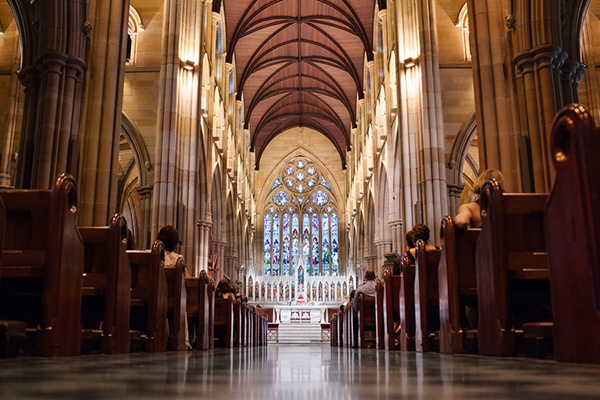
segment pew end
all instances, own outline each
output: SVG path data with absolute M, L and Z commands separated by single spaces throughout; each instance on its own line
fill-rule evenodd
M 446 215 L 441 222 L 441 254 L 438 272 L 439 289 L 440 325 L 439 339 L 440 343 L 440 352 L 448 354 L 459 353 L 477 353 L 476 341 L 477 317 L 477 282 L 475 257 L 477 241 L 481 232 L 480 228 L 459 229 L 455 225 L 452 217 Z
M 550 275 L 554 316 L 554 356 L 557 362 L 600 363 L 600 185 L 598 175 L 600 168 L 600 130 L 587 110 L 582 106 L 575 104 L 563 108 L 555 118 L 551 138 L 551 154 L 556 176 L 546 208 L 546 237 L 548 244 Z
M 5 228 L 11 235 L 5 235 L 0 274 L 0 319 L 21 321 L 25 323 L 35 342 L 32 353 L 41 356 L 72 356 L 80 354 L 81 342 L 81 328 L 80 324 L 84 252 L 82 239 L 77 228 L 78 206 L 78 189 L 73 176 L 61 174 L 51 190 L 0 190 L 5 210 Z

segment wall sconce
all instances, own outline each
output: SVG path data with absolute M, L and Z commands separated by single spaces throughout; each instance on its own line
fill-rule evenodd
M 187 60 L 183 63 L 183 67 L 185 70 L 192 71 L 193 71 L 195 67 L 195 65 L 194 61 L 188 60 Z
M 407 68 L 411 68 L 415 66 L 416 64 L 416 59 L 411 57 L 404 59 L 404 67 Z

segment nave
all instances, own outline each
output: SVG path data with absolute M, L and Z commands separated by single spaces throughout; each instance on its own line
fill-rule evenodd
M 89 399 L 247 399 L 309 399 L 313 400 L 360 399 L 505 399 L 550 400 L 597 399 L 600 394 L 600 367 L 528 359 L 446 355 L 434 353 L 397 352 L 331 347 L 327 344 L 307 345 L 274 345 L 270 346 L 186 352 L 144 353 L 113 356 L 91 356 L 51 358 L 0 359 L 0 398 L 13 400 L 28 399 Z

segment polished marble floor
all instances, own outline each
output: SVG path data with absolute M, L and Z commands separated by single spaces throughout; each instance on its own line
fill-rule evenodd
M 90 356 L 54 359 L 0 359 L 0 400 L 38 399 L 129 399 L 242 399 L 246 400 L 271 399 L 347 400 L 360 399 L 488 399 L 493 400 L 513 399 L 542 400 L 600 399 L 600 366 L 583 366 L 521 358 L 509 359 L 469 356 L 454 356 L 337 348 L 326 345 L 270 345 L 266 347 L 227 350 L 219 349 L 203 352 L 172 352 L 155 355 L 137 354 L 122 356 Z

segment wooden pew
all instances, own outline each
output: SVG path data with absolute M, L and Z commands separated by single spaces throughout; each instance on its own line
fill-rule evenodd
M 241 325 L 242 321 L 242 307 L 241 300 L 237 300 L 239 301 L 234 301 L 233 306 L 233 327 L 232 325 L 233 333 L 233 340 L 232 347 L 240 347 L 242 341 L 241 337 L 242 333 Z
M 357 320 L 358 342 L 357 344 L 359 348 L 367 348 L 371 344 L 376 343 L 376 318 L 375 305 L 376 301 L 375 297 L 364 296 L 362 292 L 358 294 L 359 297 L 359 309 L 357 315 Z M 373 338 L 366 337 L 368 332 L 372 333 Z
M 402 271 L 401 276 L 400 299 L 399 310 L 400 308 L 400 322 L 401 326 L 400 341 L 400 349 L 403 351 L 415 351 L 415 333 L 416 329 L 415 322 L 415 295 L 414 291 L 415 277 L 415 265 L 411 263 L 406 256 L 402 256 Z
M 503 193 L 498 183 L 494 179 L 483 186 L 480 202 L 483 225 L 477 244 L 476 259 L 478 298 L 478 341 L 479 353 L 484 355 L 508 356 L 517 354 L 517 333 L 521 333 L 524 322 L 537 322 L 551 320 L 551 314 L 547 308 L 551 307 L 548 264 L 545 240 L 544 209 L 548 194 L 522 193 Z
M 23 321 L 9 320 L 0 320 L 0 357 L 11 357 L 18 356 L 26 346 L 26 325 Z M 6 212 L 4 207 L 4 203 L 0 195 L 0 245 L 3 246 L 5 233 L 6 217 Z M 2 249 L 0 248 L 0 267 L 2 264 Z M 1 287 L 1 272 L 0 275 L 0 289 Z
M 376 348 L 381 350 L 385 350 L 385 342 L 384 311 L 384 290 L 383 283 L 380 279 L 376 283 L 375 306 L 375 314 L 376 336 Z
M 592 117 L 584 107 L 571 104 L 556 115 L 552 133 L 551 152 L 556 173 L 554 185 L 546 207 L 546 234 L 549 256 L 549 263 L 554 315 L 554 358 L 560 362 L 600 363 L 600 182 L 598 175 L 600 168 L 600 130 L 595 125 Z
M 477 301 L 477 283 L 475 257 L 477 242 L 481 228 L 459 229 L 455 227 L 452 216 L 445 216 L 441 224 L 441 256 L 438 271 L 440 314 L 440 329 L 439 334 L 440 352 L 448 354 L 466 352 L 467 331 L 471 331 L 471 336 L 476 327 L 476 321 L 473 322 L 475 326 L 470 326 L 465 312 L 467 305 L 476 313 Z M 471 346 L 471 353 L 475 352 L 475 348 Z
M 164 270 L 167 284 L 168 293 L 167 304 L 167 315 L 170 323 L 169 327 L 170 331 L 168 334 L 168 350 L 181 351 L 186 350 L 185 333 L 187 313 L 187 296 L 185 284 L 185 262 L 181 256 L 177 261 L 176 265 L 172 267 L 165 266 Z
M 264 315 L 267 319 L 267 340 L 278 342 L 280 340 L 278 339 L 279 323 L 275 319 L 275 310 L 271 307 L 260 307 L 255 309 L 259 314 Z
M 233 304 L 235 301 L 231 296 L 226 298 L 215 298 L 214 301 L 214 321 L 213 319 L 214 339 L 218 345 L 217 347 L 229 348 L 233 346 Z
M 4 236 L 0 288 L 0 319 L 24 321 L 35 338 L 35 354 L 41 356 L 71 356 L 80 354 L 81 340 L 81 305 L 84 253 L 83 242 L 77 227 L 78 205 L 78 194 L 76 182 L 71 176 L 62 173 L 51 190 L 14 190 L 0 191 L 6 214 L 6 231 L 11 233 Z
M 323 316 L 325 318 L 320 322 L 321 328 L 321 342 L 331 341 L 332 329 L 331 320 L 334 314 L 336 314 L 339 310 L 339 308 L 330 308 L 326 309 Z
M 441 250 L 426 250 L 425 244 L 422 240 L 418 240 L 416 244 L 415 285 L 414 291 L 415 305 L 415 351 L 425 352 L 438 350 L 436 340 L 436 333 L 439 329 L 439 300 L 438 277 L 438 267 L 441 254 Z
M 143 344 L 143 349 L 148 352 L 159 352 L 167 350 L 167 312 L 168 290 L 164 267 L 164 248 L 162 242 L 156 240 L 150 251 L 144 250 L 128 250 L 127 253 L 131 267 L 132 276 L 131 287 L 130 329 L 141 332 L 141 337 Z
M 127 223 L 122 215 L 116 213 L 111 220 L 109 226 L 89 227 L 80 227 L 79 231 L 83 239 L 85 252 L 83 277 L 82 322 L 84 330 L 98 330 L 101 326 L 97 349 L 101 352 L 107 354 L 121 354 L 130 352 L 130 333 L 129 329 L 130 315 L 130 304 L 131 270 L 126 251 L 127 245 Z
M 396 325 L 400 325 L 400 299 L 401 279 L 401 275 L 392 275 L 392 271 L 389 269 L 385 269 L 382 285 L 383 291 L 383 318 L 384 336 L 383 338 L 385 350 L 400 350 L 400 342 L 396 343 L 396 335 L 395 331 Z
M 349 348 L 355 347 L 354 341 L 353 320 L 353 316 L 354 312 L 352 306 L 352 302 L 348 302 L 350 303 L 345 307 L 343 315 L 343 346 Z
M 261 346 L 267 346 L 267 336 L 268 322 L 266 317 L 257 313 L 256 312 L 254 307 L 252 307 L 254 315 L 256 316 L 257 325 L 258 345 Z
M 333 348 L 338 346 L 338 338 L 339 332 L 338 321 L 338 317 L 339 313 L 332 313 L 329 318 L 330 320 L 330 344 Z
M 186 295 L 186 312 L 188 317 L 192 322 L 190 339 L 193 343 L 193 347 L 200 350 L 206 350 L 211 347 L 212 337 L 212 328 L 210 314 L 211 310 L 210 307 L 209 296 L 212 296 L 212 283 L 207 276 L 206 271 L 202 270 L 198 277 L 185 277 Z

